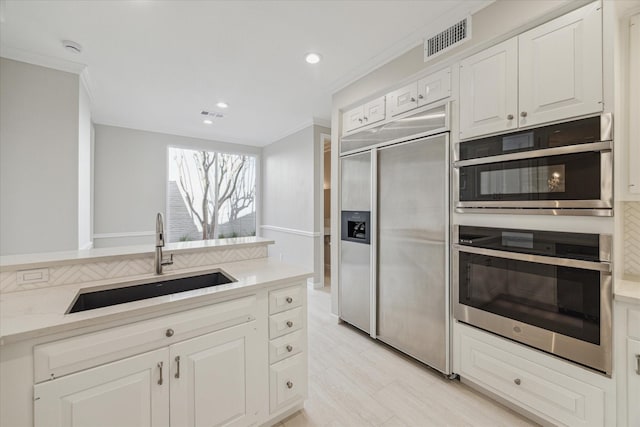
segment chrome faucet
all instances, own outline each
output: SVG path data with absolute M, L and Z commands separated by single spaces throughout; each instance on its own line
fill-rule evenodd
M 161 213 L 158 213 L 156 220 L 156 238 L 155 261 L 155 272 L 159 275 L 163 273 L 163 266 L 173 264 L 173 254 L 171 254 L 169 259 L 163 259 L 162 248 L 165 244 L 164 239 L 164 233 L 163 218 Z

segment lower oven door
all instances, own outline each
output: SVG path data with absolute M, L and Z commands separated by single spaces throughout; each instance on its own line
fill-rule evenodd
M 458 320 L 603 372 L 610 376 L 612 367 L 611 354 L 611 335 L 612 281 L 609 263 L 576 260 L 510 252 L 467 246 L 456 244 L 453 251 L 453 270 L 454 316 Z

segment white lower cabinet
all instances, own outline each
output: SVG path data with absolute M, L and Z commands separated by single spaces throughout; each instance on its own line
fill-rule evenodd
M 627 406 L 628 426 L 640 426 L 640 340 L 627 339 Z
M 291 403 L 302 399 L 306 396 L 307 386 L 306 363 L 304 359 L 307 355 L 299 354 L 270 366 L 270 411 L 273 413 L 285 407 Z
M 171 426 L 240 426 L 254 424 L 257 420 L 260 396 L 258 382 L 261 367 L 255 321 L 221 331 L 209 334 L 170 346 L 171 370 L 170 374 Z
M 166 427 L 256 426 L 273 424 L 301 408 L 307 395 L 307 373 L 306 294 L 303 282 L 289 282 L 193 308 L 128 323 L 108 324 L 83 334 L 70 332 L 50 337 L 45 336 L 2 348 L 3 395 L 0 425 L 47 427 Z M 6 376 L 11 376 L 11 394 L 7 392 Z M 16 368 L 22 371 L 21 375 L 12 374 Z
M 257 419 L 260 395 L 257 385 L 261 367 L 255 321 L 187 340 L 152 352 L 131 357 L 47 382 L 35 385 L 35 426 L 42 426 L 178 426 L 185 427 L 238 426 L 254 424 Z
M 482 331 L 457 323 L 456 328 L 458 350 L 454 354 L 454 367 L 462 378 L 500 397 L 542 420 L 558 425 L 577 426 L 601 426 L 609 424 L 606 412 L 611 416 L 615 412 L 613 407 L 607 409 L 607 391 L 611 394 L 615 393 L 615 382 L 601 374 L 589 371 L 542 353 L 508 341 Z
M 168 349 L 165 348 L 124 359 L 34 386 L 34 426 L 95 427 L 120 426 L 120 427 L 169 426 L 169 416 Z

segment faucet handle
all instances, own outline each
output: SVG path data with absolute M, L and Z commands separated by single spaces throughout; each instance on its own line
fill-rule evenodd
M 169 259 L 164 258 L 166 259 L 161 260 L 161 265 L 172 265 L 173 263 L 173 253 L 171 253 Z

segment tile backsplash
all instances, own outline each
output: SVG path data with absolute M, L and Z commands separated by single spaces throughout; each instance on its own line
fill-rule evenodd
M 640 202 L 626 202 L 624 205 L 624 221 L 623 225 L 624 243 L 624 275 L 640 276 Z
M 87 262 L 75 264 L 59 265 L 53 264 L 47 268 L 47 280 L 30 283 L 19 283 L 20 272 L 8 271 L 0 273 L 0 293 L 6 293 L 69 284 L 90 283 L 106 279 L 124 278 L 146 274 L 152 274 L 154 270 L 154 259 L 151 255 L 143 257 L 130 257 L 122 256 L 99 262 Z M 256 245 L 258 246 L 240 247 L 221 249 L 212 249 L 182 253 L 174 252 L 174 264 L 163 268 L 167 272 L 202 266 L 212 266 L 223 263 L 267 257 L 267 245 Z

